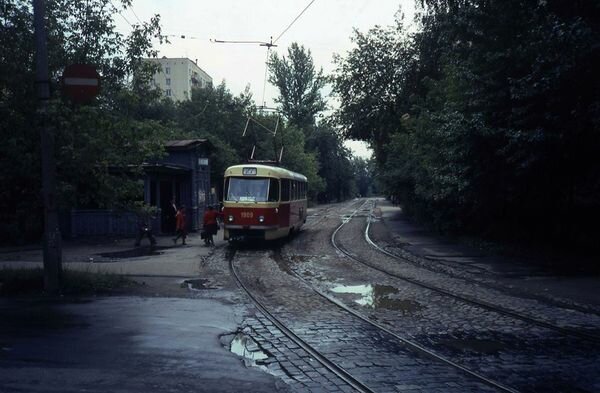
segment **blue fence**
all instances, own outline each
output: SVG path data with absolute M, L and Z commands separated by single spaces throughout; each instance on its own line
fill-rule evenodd
M 70 215 L 70 226 L 69 230 L 71 238 L 94 236 L 135 236 L 138 229 L 137 216 L 132 212 L 108 210 L 71 210 Z M 160 223 L 159 219 L 154 219 L 153 224 L 154 233 L 158 233 L 160 228 Z

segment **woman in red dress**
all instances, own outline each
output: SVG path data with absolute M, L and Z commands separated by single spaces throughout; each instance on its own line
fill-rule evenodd
M 214 245 L 213 236 L 217 234 L 218 228 L 218 223 L 217 219 L 221 214 L 214 210 L 213 206 L 208 206 L 208 210 L 204 213 L 203 222 L 204 241 L 206 246 Z

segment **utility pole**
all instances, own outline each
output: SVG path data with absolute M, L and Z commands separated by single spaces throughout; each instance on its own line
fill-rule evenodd
M 47 37 L 45 25 L 45 9 L 44 0 L 33 0 L 36 53 L 36 82 L 38 104 L 37 109 L 37 123 L 40 129 L 42 164 L 42 189 L 44 209 L 44 289 L 51 294 L 56 294 L 61 290 L 62 263 L 61 236 L 59 226 L 55 185 L 54 133 L 49 124 L 48 111 L 48 103 L 50 96 L 50 87 L 48 66 Z

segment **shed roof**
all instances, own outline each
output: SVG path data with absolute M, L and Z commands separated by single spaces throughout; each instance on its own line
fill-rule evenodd
M 208 139 L 187 139 L 185 140 L 174 140 L 165 142 L 165 148 L 168 150 L 186 150 L 191 149 L 204 144 L 210 148 L 212 145 Z

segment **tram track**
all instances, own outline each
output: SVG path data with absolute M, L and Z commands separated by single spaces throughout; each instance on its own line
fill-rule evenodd
M 290 275 L 305 284 L 307 288 L 327 303 L 347 314 L 351 318 L 357 318 L 355 324 L 364 323 L 399 343 L 404 348 L 415 356 L 421 356 L 450 369 L 455 370 L 457 374 L 462 374 L 473 383 L 478 383 L 481 387 L 486 386 L 494 391 L 510 392 L 514 393 L 518 391 L 511 388 L 442 356 L 407 338 L 403 337 L 380 324 L 369 319 L 316 287 L 295 272 L 289 269 L 283 269 L 285 274 Z M 245 283 L 242 275 L 236 267 L 235 259 L 237 250 L 233 249 L 228 252 L 227 257 L 231 274 L 238 285 L 262 314 L 288 338 L 318 361 L 324 367 L 354 389 L 360 392 L 374 392 L 378 391 L 365 383 L 340 366 L 294 332 L 280 319 L 269 310 L 269 306 L 259 299 Z M 272 258 L 281 266 L 280 261 L 285 260 L 279 249 L 275 252 L 276 256 Z
M 502 322 L 502 326 L 515 326 L 509 320 L 520 321 L 525 330 L 523 331 L 528 332 L 527 325 L 537 326 L 537 333 L 529 338 L 523 337 L 523 339 L 528 341 L 533 339 L 531 350 L 538 351 L 534 348 L 542 349 L 544 347 L 535 344 L 536 336 L 541 338 L 544 335 L 550 334 L 550 331 L 560 334 L 552 336 L 548 336 L 549 342 L 547 343 L 552 343 L 559 337 L 564 337 L 564 342 L 574 344 L 582 350 L 589 346 L 586 342 L 598 343 L 600 338 L 593 334 L 587 332 L 583 332 L 554 324 L 545 321 L 530 317 L 529 315 L 520 313 L 500 306 L 464 296 L 460 293 L 455 293 L 443 287 L 438 287 L 429 283 L 419 281 L 409 277 L 405 277 L 400 274 L 396 274 L 378 266 L 374 266 L 367 262 L 366 264 L 363 260 L 364 256 L 361 252 L 354 254 L 338 244 L 336 238 L 342 228 L 358 216 L 366 217 L 370 220 L 372 213 L 371 209 L 369 209 L 368 213 L 364 211 L 369 201 L 367 201 L 358 207 L 351 213 L 343 216 L 341 224 L 332 230 L 330 240 L 335 250 L 341 255 L 343 255 L 353 261 L 384 274 L 392 279 L 396 279 L 404 281 L 413 285 L 435 293 L 442 299 L 445 297 L 452 298 L 455 304 L 464 304 L 470 307 L 474 307 L 473 310 L 479 309 L 488 312 L 493 312 L 502 316 L 510 325 L 505 325 L 507 322 Z M 334 297 L 329 289 L 326 288 L 321 291 L 315 290 L 322 296 L 329 299 L 331 302 L 339 303 L 338 305 L 347 307 L 351 310 L 357 312 L 363 321 L 370 321 L 371 318 L 376 319 L 381 319 L 376 316 L 371 316 L 367 317 L 359 311 L 351 307 L 337 298 L 337 296 Z M 416 345 L 422 347 L 427 350 L 431 348 L 431 352 L 440 350 L 446 357 L 446 354 L 450 354 L 450 359 L 455 359 L 454 355 L 443 348 L 444 344 L 440 343 L 431 347 L 432 342 L 425 340 L 425 341 L 418 339 L 413 335 L 409 334 L 409 341 L 417 340 Z M 300 276 L 300 271 L 296 269 L 291 269 L 295 275 L 295 276 L 314 288 L 323 288 L 323 285 L 318 282 L 326 279 L 325 277 L 317 275 L 316 287 L 310 283 L 315 281 L 312 277 L 316 276 L 314 272 L 306 271 L 307 280 L 306 278 Z M 505 381 L 505 376 L 508 376 L 507 383 L 513 384 L 515 381 L 509 376 L 512 368 L 509 363 L 505 365 L 510 367 L 506 370 L 509 374 L 506 374 L 502 371 L 505 366 L 500 363 L 497 365 L 499 366 L 493 374 L 493 378 L 497 378 L 502 374 L 506 375 L 500 378 L 500 380 Z M 464 368 L 472 367 L 475 370 L 482 371 L 486 374 L 488 374 L 488 370 L 491 364 L 481 368 L 477 366 L 471 361 L 466 361 L 470 365 Z M 381 315 L 385 321 L 381 327 L 389 330 L 388 326 L 396 326 L 394 325 L 389 325 L 388 319 Z M 517 383 L 518 389 L 524 388 L 527 390 L 523 384 L 524 380 L 521 380 L 521 382 Z M 368 237 L 369 228 L 367 227 L 364 232 L 366 240 Z M 293 263 L 298 260 L 292 256 L 289 262 Z M 356 240 L 350 240 L 353 246 L 357 246 Z M 462 363 L 463 356 L 460 356 L 458 362 Z M 373 241 L 371 247 L 380 252 L 372 245 L 376 245 Z M 342 267 L 338 265 L 336 269 L 340 269 Z M 487 329 L 484 327 L 477 327 L 480 329 Z M 544 355 L 539 355 L 542 356 L 540 360 L 544 359 Z M 543 333 L 545 329 L 549 333 Z M 512 331 L 514 327 L 507 330 Z M 388 332 L 394 334 L 393 330 Z M 475 314 L 480 314 L 476 310 Z M 501 332 L 503 328 L 502 328 L 497 332 Z M 396 257 L 397 260 L 402 258 Z M 381 260 L 376 259 L 379 263 Z M 492 317 L 493 321 L 496 317 Z M 355 221 L 354 228 L 356 228 Z M 540 343 L 544 342 L 543 339 Z M 493 359 L 488 360 L 493 361 Z
M 478 274 L 488 275 L 492 274 L 488 268 L 471 264 L 468 267 L 469 270 L 476 270 L 478 273 L 460 271 L 457 273 L 457 263 L 439 258 L 421 257 L 400 248 L 400 255 L 396 252 L 388 250 L 388 246 L 383 246 L 371 238 L 369 234 L 374 215 L 371 213 L 368 218 L 367 225 L 365 232 L 365 239 L 367 243 L 378 251 L 400 262 L 409 264 L 417 268 L 427 270 L 433 273 L 440 274 L 477 285 L 508 294 L 509 296 L 526 297 L 551 306 L 575 311 L 600 316 L 600 310 L 591 306 L 576 303 L 559 298 L 544 296 L 540 294 L 535 294 L 492 282 L 487 278 L 482 279 Z
M 458 300 L 479 307 L 541 327 L 553 330 L 563 334 L 572 336 L 590 341 L 596 343 L 600 343 L 600 336 L 566 327 L 560 326 L 525 315 L 506 308 L 457 293 L 408 277 L 397 274 L 368 262 L 355 256 L 344 248 L 336 243 L 336 236 L 342 228 L 349 221 L 344 221 L 336 228 L 331 237 L 331 242 L 334 248 L 352 260 L 395 279 L 399 279 L 429 290 Z M 373 241 L 369 236 L 369 230 L 371 222 L 372 208 L 367 219 L 367 224 L 364 233 L 365 241 L 373 248 L 377 251 L 391 258 L 404 263 L 411 263 L 404 258 L 398 256 L 382 248 Z M 369 202 L 369 200 L 358 209 L 351 215 L 353 216 Z M 461 278 L 461 280 L 470 281 L 465 279 Z M 474 281 L 473 281 L 474 284 L 480 284 Z
M 260 301 L 244 283 L 239 273 L 236 269 L 234 261 L 236 250 L 232 250 L 227 257 L 231 274 L 239 288 L 243 290 L 260 312 L 288 338 L 305 351 L 316 360 L 324 367 L 343 381 L 348 385 L 359 392 L 368 393 L 376 393 L 371 389 L 345 370 L 326 357 L 304 340 L 297 335 L 290 329 L 272 313 L 268 310 L 267 306 Z
M 496 381 L 468 368 L 463 366 L 458 363 L 453 361 L 430 350 L 414 341 L 399 335 L 388 328 L 370 319 L 316 287 L 297 273 L 292 270 L 292 274 L 307 285 L 315 292 L 322 297 L 346 312 L 356 317 L 370 325 L 391 336 L 414 350 L 423 354 L 433 359 L 462 372 L 479 381 L 502 392 L 510 392 L 514 393 L 518 391 Z
M 277 263 L 284 273 L 291 275 L 320 297 L 336 307 L 340 310 L 357 319 L 357 321 L 350 324 L 354 325 L 367 324 L 389 336 L 414 352 L 431 359 L 449 368 L 453 368 L 467 377 L 471 380 L 475 380 L 482 384 L 499 391 L 503 391 L 514 392 L 523 389 L 528 390 L 522 382 L 516 383 L 512 378 L 504 379 L 508 375 L 501 371 L 505 365 L 500 366 L 489 375 L 489 364 L 482 368 L 475 363 L 462 357 L 455 358 L 453 353 L 435 345 L 431 347 L 428 341 L 424 341 L 411 334 L 405 335 L 401 333 L 386 321 L 381 322 L 373 320 L 373 316 L 367 316 L 331 294 L 328 290 L 310 278 L 306 279 L 295 269 L 290 269 L 291 263 L 295 262 L 295 255 L 285 257 L 287 260 Z M 468 304 L 470 307 L 474 307 L 502 315 L 506 318 L 510 318 L 546 329 L 561 333 L 562 335 L 575 337 L 581 339 L 579 332 L 574 330 L 575 334 L 570 329 L 566 329 L 560 326 L 549 324 L 543 321 L 539 321 L 509 310 L 505 313 L 502 307 L 498 307 L 493 304 L 489 305 L 476 299 L 475 302 L 469 302 L 470 299 L 442 288 L 438 288 L 427 283 L 422 283 L 409 277 L 404 277 L 376 266 L 371 266 L 367 263 L 360 261 L 361 257 L 353 254 L 338 244 L 336 238 L 343 226 L 351 222 L 358 216 L 370 218 L 372 214 L 372 210 L 364 209 L 370 201 L 365 201 L 353 202 L 340 208 L 338 212 L 333 216 L 331 213 L 334 207 L 330 207 L 324 215 L 317 220 L 307 223 L 305 227 L 310 228 L 321 224 L 326 217 L 333 218 L 338 217 L 342 220 L 341 224 L 333 229 L 330 238 L 336 252 L 347 257 L 351 260 L 366 266 L 367 268 L 376 270 L 394 279 L 399 279 L 421 288 L 437 293 L 439 295 L 449 297 L 456 301 Z M 290 317 L 289 313 L 293 313 L 293 311 L 282 308 L 282 304 L 278 300 L 279 306 L 270 306 L 276 307 L 278 315 L 283 312 L 282 316 L 289 321 L 293 321 Z M 368 377 L 362 380 L 368 382 L 363 387 L 371 390 L 366 390 L 356 389 L 359 391 L 373 391 L 373 386 L 379 386 L 376 382 L 372 387 L 370 379 Z M 232 258 L 230 262 L 232 273 L 238 281 L 238 285 L 243 285 L 242 278 L 236 274 Z M 277 318 L 270 313 L 269 319 L 277 327 L 284 331 L 280 326 L 286 327 L 284 322 L 275 323 L 271 318 Z M 266 316 L 268 311 L 268 305 L 262 304 L 259 308 Z M 249 295 L 253 302 L 260 301 L 257 297 L 248 292 L 250 289 L 244 289 Z M 368 237 L 369 226 L 364 231 L 365 241 Z M 321 344 L 312 337 L 313 346 L 316 343 L 319 349 Z M 269 305 L 269 299 L 273 299 L 274 294 L 269 294 L 266 299 Z M 303 349 L 305 347 L 295 340 L 290 338 L 294 342 Z M 303 240 L 311 239 L 316 235 L 314 234 L 307 238 Z M 375 251 L 380 252 L 376 247 L 370 245 Z M 307 334 L 301 329 L 299 333 L 303 335 Z M 298 308 L 289 303 L 293 309 Z M 356 227 L 357 222 L 355 220 L 353 226 Z M 319 352 L 319 350 L 312 347 L 315 351 Z M 355 371 L 351 366 L 349 370 Z M 285 258 L 279 254 L 279 258 Z M 518 386 L 514 388 L 509 385 Z M 592 341 L 597 341 L 594 337 Z M 352 243 L 354 246 L 358 243 Z M 300 336 L 296 338 L 301 340 Z M 329 360 L 335 364 L 335 361 Z M 308 339 L 311 340 L 310 334 Z M 376 246 L 376 242 L 372 243 Z M 287 268 L 283 268 L 284 264 Z M 277 294 L 274 298 L 278 298 Z M 496 382 L 499 380 L 504 382 Z M 305 345 L 310 345 L 305 342 Z M 353 379 L 352 374 L 349 374 Z M 489 361 L 494 360 L 490 358 Z

